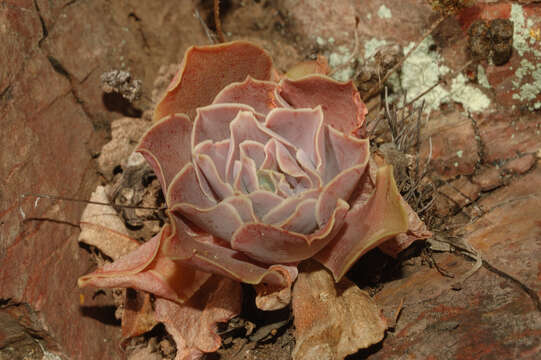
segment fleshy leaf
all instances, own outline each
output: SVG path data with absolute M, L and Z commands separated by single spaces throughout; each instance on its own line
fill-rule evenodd
M 286 72 L 285 77 L 292 80 L 296 80 L 309 75 L 317 74 L 328 75 L 331 69 L 329 68 L 327 60 L 325 57 L 318 55 L 317 60 L 306 61 L 295 65 Z
M 142 154 L 153 169 L 160 182 L 163 192 L 165 193 L 172 180 L 176 175 L 191 159 L 191 141 L 192 123 L 186 115 L 180 114 L 171 115 L 154 124 L 145 134 L 142 138 L 136 150 Z
M 262 224 L 247 224 L 238 229 L 235 233 L 231 242 L 232 248 L 249 255 L 252 258 L 262 262 L 271 264 L 276 263 L 280 263 L 297 262 L 311 257 L 327 245 L 340 229 L 349 206 L 346 202 L 340 199 L 334 212 L 325 226 L 321 227 L 316 231 L 308 235 L 291 232 L 277 226 Z
M 207 155 L 201 155 L 195 154 L 194 156 L 193 163 L 195 164 L 194 169 L 198 169 L 200 172 L 200 177 L 198 175 L 199 183 L 205 181 L 212 190 L 211 194 L 212 198 L 215 198 L 218 202 L 234 194 L 232 186 L 224 181 L 225 172 L 225 168 L 218 169 L 217 166 L 223 167 L 221 165 L 225 164 L 225 157 L 218 160 L 223 160 L 218 162 Z
M 253 113 L 242 111 L 236 117 L 230 124 L 231 138 L 230 147 L 226 164 L 225 172 L 226 180 L 231 183 L 234 178 L 233 166 L 235 161 L 240 159 L 240 145 L 243 141 L 248 140 L 258 142 L 262 144 L 266 143 L 270 137 L 265 128 L 257 120 Z
M 274 225 L 278 225 L 284 221 L 293 214 L 295 210 L 300 203 L 306 199 L 316 199 L 318 195 L 318 190 L 309 190 L 311 191 L 306 191 L 300 195 L 293 197 L 289 197 L 285 199 L 280 203 L 268 212 L 262 219 L 264 223 Z
M 409 247 L 414 241 L 431 238 L 432 234 L 427 228 L 424 222 L 420 219 L 418 215 L 402 197 L 402 202 L 408 214 L 408 228 L 407 232 L 399 234 L 394 238 L 381 244 L 378 248 L 388 255 L 395 257 L 403 250 Z
M 267 311 L 279 310 L 290 304 L 292 292 L 291 291 L 291 285 L 296 278 L 298 273 L 296 266 L 290 266 L 286 267 L 281 265 L 270 266 L 269 270 L 276 274 L 280 274 L 281 279 L 283 279 L 283 283 L 279 285 L 275 283 L 269 283 L 262 281 L 254 286 L 257 294 L 255 302 L 257 307 L 262 310 Z
M 277 293 L 266 293 L 267 298 L 272 298 L 285 289 L 290 288 L 297 275 L 297 270 L 295 264 L 280 264 L 269 266 L 256 261 L 238 251 L 229 248 L 228 244 L 207 234 L 199 235 L 192 230 L 182 219 L 169 213 L 170 219 L 173 226 L 172 236 L 166 238 L 163 249 L 164 255 L 170 258 L 195 267 L 203 271 L 224 276 L 242 282 L 255 285 L 265 283 Z M 262 306 L 276 303 L 261 301 Z
M 217 142 L 229 139 L 231 135 L 229 125 L 237 116 L 240 111 L 244 111 L 253 112 L 254 110 L 249 106 L 241 104 L 214 104 L 197 109 L 197 114 L 194 121 L 194 129 L 192 135 L 192 148 L 195 149 L 198 144 L 206 140 L 210 140 L 213 142 Z
M 346 134 L 355 133 L 364 128 L 365 117 L 367 110 L 352 82 L 341 83 L 325 76 L 319 75 L 312 75 L 296 80 L 292 80 L 284 79 L 280 84 L 281 90 L 280 94 L 286 102 L 295 108 L 314 108 L 321 104 L 324 114 L 324 119 L 325 123 Z
M 339 199 L 349 199 L 351 195 L 362 176 L 365 166 L 366 165 L 359 165 L 342 172 L 323 188 L 316 205 L 315 212 L 317 222 L 321 226 L 326 223 L 331 216 Z
M 210 104 L 217 94 L 226 86 L 231 83 L 244 81 L 248 75 L 259 80 L 270 80 L 272 73 L 272 59 L 260 48 L 246 41 L 236 41 L 210 46 L 195 46 L 188 49 L 177 73 L 168 88 L 166 92 L 156 107 L 154 114 L 154 121 L 158 121 L 165 116 L 177 113 L 184 113 L 193 119 L 197 108 Z
M 275 94 L 275 90 L 279 87 L 276 83 L 268 81 L 259 81 L 254 79 L 249 75 L 243 82 L 237 83 L 233 83 L 225 87 L 216 97 L 213 102 L 213 104 L 224 103 L 247 104 L 256 110 L 255 111 L 263 115 L 266 115 L 273 109 L 280 106 Z
M 190 204 L 186 203 L 175 204 L 171 211 L 177 212 L 182 216 L 190 220 L 201 229 L 208 233 L 213 235 L 223 240 L 230 241 L 236 230 L 244 224 L 246 218 L 250 222 L 255 221 L 255 216 L 251 207 L 250 201 L 245 197 L 237 196 L 239 197 L 230 197 L 214 206 L 207 208 L 199 208 Z
M 358 201 L 354 201 L 346 217 L 343 229 L 331 242 L 328 246 L 314 257 L 332 272 L 335 279 L 338 282 L 358 258 L 373 248 L 396 235 L 407 231 L 408 225 L 408 217 L 393 177 L 392 166 L 385 166 L 377 170 L 375 191 L 367 202 L 362 194 L 358 196 Z
M 202 187 L 198 181 L 193 163 L 188 163 L 182 170 L 178 172 L 171 182 L 171 186 L 167 190 L 165 194 L 167 203 L 170 208 L 176 204 L 181 203 L 188 203 L 201 208 L 207 208 L 216 205 L 215 199 L 208 196 L 207 193 L 203 192 Z
M 210 276 L 208 273 L 199 271 L 194 268 L 172 260 L 159 251 L 163 238 L 169 236 L 169 226 L 165 226 L 160 233 L 134 251 L 120 258 L 113 263 L 109 263 L 92 273 L 81 277 L 78 281 L 79 287 L 92 286 L 106 288 L 129 287 L 155 294 L 157 296 L 179 302 L 189 299 Z
M 302 109 L 298 110 L 281 108 L 273 111 L 266 117 L 266 127 L 280 135 L 290 143 L 297 146 L 306 153 L 311 163 L 312 169 L 316 169 L 321 163 L 321 157 L 323 142 L 322 124 L 323 122 L 323 113 L 320 106 L 314 109 Z

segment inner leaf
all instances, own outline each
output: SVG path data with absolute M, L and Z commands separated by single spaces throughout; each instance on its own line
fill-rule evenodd
M 260 189 L 275 193 L 276 189 L 271 175 L 271 171 L 263 169 L 261 170 L 257 170 L 257 175 L 259 186 Z

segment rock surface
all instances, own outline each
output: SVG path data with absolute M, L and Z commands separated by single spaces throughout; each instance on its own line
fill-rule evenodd
M 90 270 L 93 265 L 88 254 L 77 246 L 78 223 L 83 207 L 76 203 L 26 197 L 19 203 L 20 195 L 27 193 L 39 193 L 87 199 L 97 183 L 96 165 L 93 159 L 108 135 L 111 120 L 130 107 L 104 101 L 100 81 L 100 74 L 115 67 L 127 70 L 143 82 L 144 91 L 148 93 L 160 64 L 176 62 L 187 47 L 193 44 L 208 42 L 200 25 L 192 15 L 192 6 L 179 6 L 177 1 L 167 1 L 156 4 L 143 1 L 114 2 L 102 1 L 63 1 L 24 0 L 4 2 L 0 5 L 0 117 L 3 139 L 0 154 L 0 303 L 2 310 L 0 328 L 16 319 L 22 333 L 21 342 L 40 336 L 44 349 L 71 359 L 121 358 L 118 349 L 119 332 L 113 317 L 114 308 L 91 290 L 77 289 L 76 279 Z M 0 357 L 18 358 L 3 352 L 5 348 L 1 346 Z M 14 338 L 2 331 L 0 338 Z M 170 34 L 183 34 L 175 38 Z
M 541 348 L 539 337 L 541 333 L 540 228 L 539 210 L 541 178 L 537 153 L 541 146 L 539 114 L 532 111 L 541 93 L 536 89 L 531 97 L 525 89 L 535 89 L 537 85 L 524 71 L 525 67 L 539 62 L 540 41 L 534 38 L 541 22 L 539 5 L 520 5 L 515 1 L 478 1 L 475 6 L 444 22 L 435 37 L 436 46 L 444 44 L 443 61 L 454 69 L 461 66 L 462 43 L 445 41 L 452 21 L 458 24 L 466 37 L 469 26 L 477 19 L 510 18 L 514 23 L 514 48 L 510 61 L 501 66 L 480 63 L 487 76 L 486 88 L 478 77 L 478 87 L 490 98 L 491 106 L 484 111 L 465 114 L 454 105 L 432 113 L 423 133 L 422 153 L 426 158 L 429 151 L 427 136 L 432 136 L 432 154 L 433 178 L 444 179 L 439 190 L 442 194 L 435 203 L 440 216 L 447 216 L 448 231 L 437 233 L 456 253 L 431 253 L 432 260 L 415 258 L 401 265 L 401 278 L 385 283 L 375 297 L 388 319 L 401 309 L 396 325 L 380 346 L 370 349 L 367 359 L 412 358 L 441 359 L 497 359 L 501 358 L 536 359 Z M 482 261 L 482 266 L 475 271 L 472 253 L 463 250 L 471 246 Z M 392 1 L 384 1 L 393 13 Z
M 189 45 L 210 43 L 193 12 L 195 1 L 181 7 L 177 1 L 154 2 L 134 0 L 120 2 L 20 0 L 0 4 L 0 120 L 3 137 L 0 158 L 0 355 L 15 358 L 5 350 L 15 343 L 28 359 L 39 359 L 53 353 L 70 359 L 121 358 L 118 348 L 121 334 L 113 315 L 114 308 L 108 297 L 76 288 L 76 278 L 92 269 L 91 257 L 77 246 L 78 222 L 83 208 L 80 204 L 27 197 L 20 202 L 26 221 L 19 210 L 19 195 L 32 192 L 87 199 L 99 180 L 96 159 L 101 146 L 111 140 L 110 129 L 113 118 L 137 116 L 149 108 L 153 81 L 162 65 L 177 63 Z M 534 359 L 541 348 L 540 268 L 539 157 L 541 138 L 538 108 L 541 101 L 539 74 L 541 7 L 534 1 L 480 0 L 475 6 L 445 20 L 433 34 L 431 50 L 450 71 L 459 70 L 468 59 L 466 46 L 468 27 L 476 20 L 510 19 L 514 22 L 513 51 L 508 63 L 498 66 L 483 62 L 476 65 L 475 76 L 462 79 L 491 101 L 487 109 L 467 114 L 466 99 L 457 95 L 433 112 L 422 130 L 421 154 L 427 160 L 432 140 L 431 175 L 462 190 L 461 180 L 468 187 L 471 200 L 442 198 L 440 215 L 456 225 L 441 236 L 450 241 L 456 237 L 472 245 L 486 262 L 466 279 L 475 262 L 457 254 L 431 254 L 437 265 L 453 279 L 426 265 L 430 260 L 415 258 L 403 264 L 400 278 L 385 282 L 375 297 L 388 319 L 393 319 L 404 302 L 397 321 L 381 344 L 351 358 L 385 359 L 394 358 L 462 359 L 505 358 Z M 232 7 L 222 15 L 227 39 L 245 38 L 256 41 L 270 52 L 282 72 L 295 63 L 322 53 L 332 58 L 331 67 L 339 66 L 355 54 L 362 59 L 383 44 L 406 46 L 419 39 L 438 17 L 424 0 L 336 1 L 335 9 L 318 9 L 324 2 L 278 0 L 256 2 L 232 1 Z M 100 74 L 113 69 L 126 70 L 143 83 L 143 98 L 133 105 L 102 94 Z M 355 17 L 358 21 L 359 48 L 353 43 Z M 276 353 L 271 345 L 263 356 L 271 360 Z M 198 9 L 204 21 L 210 19 L 208 9 Z M 52 222 L 31 218 L 50 218 Z M 437 81 L 446 77 L 439 72 Z
M 466 116 L 457 112 L 447 114 L 443 114 L 429 119 L 428 122 L 421 132 L 422 143 L 421 148 L 421 157 L 426 160 L 431 154 L 430 163 L 441 178 L 446 179 L 452 178 L 458 175 L 470 175 L 474 172 L 476 164 L 479 162 L 479 151 L 478 144 L 475 138 L 475 130 L 471 120 Z

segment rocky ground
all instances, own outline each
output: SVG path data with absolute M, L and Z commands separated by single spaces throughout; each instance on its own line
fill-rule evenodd
M 227 40 L 248 39 L 266 48 L 281 71 L 300 61 L 325 55 L 338 79 L 354 79 L 370 107 L 368 125 L 374 124 L 374 144 L 389 142 L 380 96 L 370 97 L 370 91 L 413 45 L 425 39 L 389 79 L 390 103 L 397 105 L 413 101 L 416 108 L 425 100 L 420 125 L 420 144 L 407 150 L 430 167 L 425 181 L 436 186 L 432 211 L 423 214 L 436 236 L 425 244 L 418 244 L 395 261 L 375 251 L 362 258 L 349 275 L 359 286 L 369 290 L 392 325 L 381 343 L 354 355 L 350 359 L 534 359 L 541 350 L 541 211 L 541 170 L 539 165 L 541 140 L 541 4 L 536 1 L 481 0 L 469 8 L 443 17 L 424 0 L 336 0 L 331 8 L 328 1 L 279 0 L 239 1 L 222 1 L 222 24 Z M 99 160 L 103 145 L 120 136 L 125 144 L 134 146 L 157 93 L 152 91 L 162 86 L 171 64 L 178 63 L 189 45 L 210 43 L 204 24 L 213 29 L 212 1 L 118 1 L 92 0 L 67 1 L 22 0 L 0 2 L 0 111 L 2 142 L 0 171 L 0 359 L 71 359 L 122 358 L 119 323 L 115 316 L 115 298 L 108 292 L 77 288 L 76 279 L 96 267 L 94 254 L 78 246 L 79 220 L 85 204 L 34 198 L 22 194 L 37 193 L 87 200 L 98 184 L 109 182 L 117 165 Z M 268 320 L 249 310 L 246 316 L 230 326 L 246 329 L 254 322 L 257 336 L 239 335 L 224 336 L 225 347 L 208 359 L 288 359 L 295 342 L 287 313 L 280 318 L 282 326 L 266 327 Z M 114 93 L 104 93 L 101 75 L 114 69 L 127 71 L 141 82 L 142 97 L 132 103 Z M 166 358 L 175 353 L 162 327 L 150 335 L 133 342 L 127 350 L 131 358 Z M 494 19 L 511 19 L 514 28 L 510 31 Z M 118 134 L 122 124 L 133 131 Z M 472 51 L 482 59 L 472 61 Z

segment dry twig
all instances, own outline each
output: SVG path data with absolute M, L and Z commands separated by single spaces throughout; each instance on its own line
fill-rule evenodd
M 211 44 L 215 44 L 217 42 L 216 37 L 216 36 L 209 28 L 205 22 L 202 18 L 198 10 L 196 9 L 195 8 L 194 15 L 198 20 L 203 28 L 207 37 L 211 43 Z
M 220 1 L 218 0 L 214 0 L 214 18 L 216 27 L 216 31 L 218 38 L 219 42 L 223 43 L 225 40 L 224 35 L 222 30 L 222 26 L 220 18 L 220 10 L 219 5 L 220 7 Z

